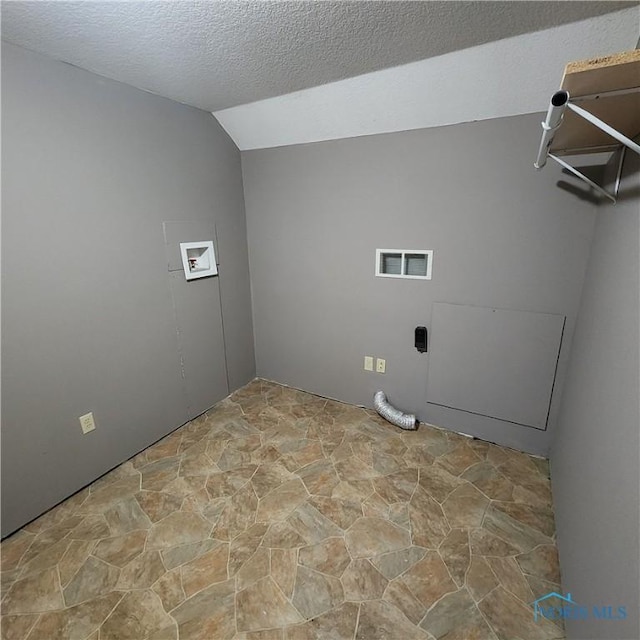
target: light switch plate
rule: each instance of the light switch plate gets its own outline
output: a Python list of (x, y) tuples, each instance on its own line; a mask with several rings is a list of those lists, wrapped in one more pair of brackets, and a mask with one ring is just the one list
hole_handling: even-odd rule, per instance
[(373, 371), (373, 364), (374, 358), (371, 356), (365, 356), (364, 359), (364, 370), (369, 371)]

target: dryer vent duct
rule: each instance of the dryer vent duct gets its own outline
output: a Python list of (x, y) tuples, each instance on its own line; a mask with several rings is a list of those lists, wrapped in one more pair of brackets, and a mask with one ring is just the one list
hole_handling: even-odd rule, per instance
[(389, 404), (383, 391), (377, 391), (374, 396), (374, 407), (378, 414), (394, 425), (406, 430), (416, 430), (419, 423), (415, 416), (411, 414), (406, 414)]

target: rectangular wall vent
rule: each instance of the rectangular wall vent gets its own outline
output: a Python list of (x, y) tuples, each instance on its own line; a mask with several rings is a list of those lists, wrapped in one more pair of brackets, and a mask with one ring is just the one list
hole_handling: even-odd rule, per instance
[(408, 250), (386, 249), (376, 249), (376, 266), (375, 275), (379, 277), (401, 278), (430, 280), (432, 272), (433, 250)]

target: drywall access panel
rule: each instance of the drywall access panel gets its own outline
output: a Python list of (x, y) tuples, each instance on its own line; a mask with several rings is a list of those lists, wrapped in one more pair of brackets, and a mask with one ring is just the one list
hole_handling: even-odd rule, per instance
[(192, 419), (210, 408), (229, 393), (226, 363), (219, 277), (215, 276), (192, 280), (186, 280), (179, 243), (205, 241), (212, 241), (216, 244), (214, 223), (203, 221), (163, 222), (169, 285), (174, 311), (182, 371), (183, 385), (188, 411), (188, 419)]
[[(437, 425), (513, 446), (518, 446), (521, 431), (546, 430), (565, 321), (565, 317), (560, 315), (442, 303), (433, 304), (427, 389), (427, 419)], [(494, 438), (485, 428), (492, 424)], [(526, 435), (520, 446), (526, 448)]]
[(570, 63), (566, 65), (560, 89), (552, 96), (545, 120), (542, 124), (543, 131), (536, 161), (534, 165), (538, 170), (545, 166), (547, 158), (551, 158), (565, 169), (585, 182), (593, 189), (616, 203), (624, 154), (620, 153), (617, 178), (612, 193), (596, 183), (560, 156), (567, 156), (611, 152), (621, 148), (640, 154), (640, 145), (633, 141), (640, 133), (640, 49), (604, 57)]

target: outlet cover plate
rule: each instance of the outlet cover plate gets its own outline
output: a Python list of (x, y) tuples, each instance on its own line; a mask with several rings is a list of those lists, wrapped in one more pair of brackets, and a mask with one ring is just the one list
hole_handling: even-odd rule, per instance
[(89, 413), (79, 417), (80, 424), (83, 432), (83, 434), (86, 434), (94, 430), (96, 427), (94, 419), (92, 412)]

